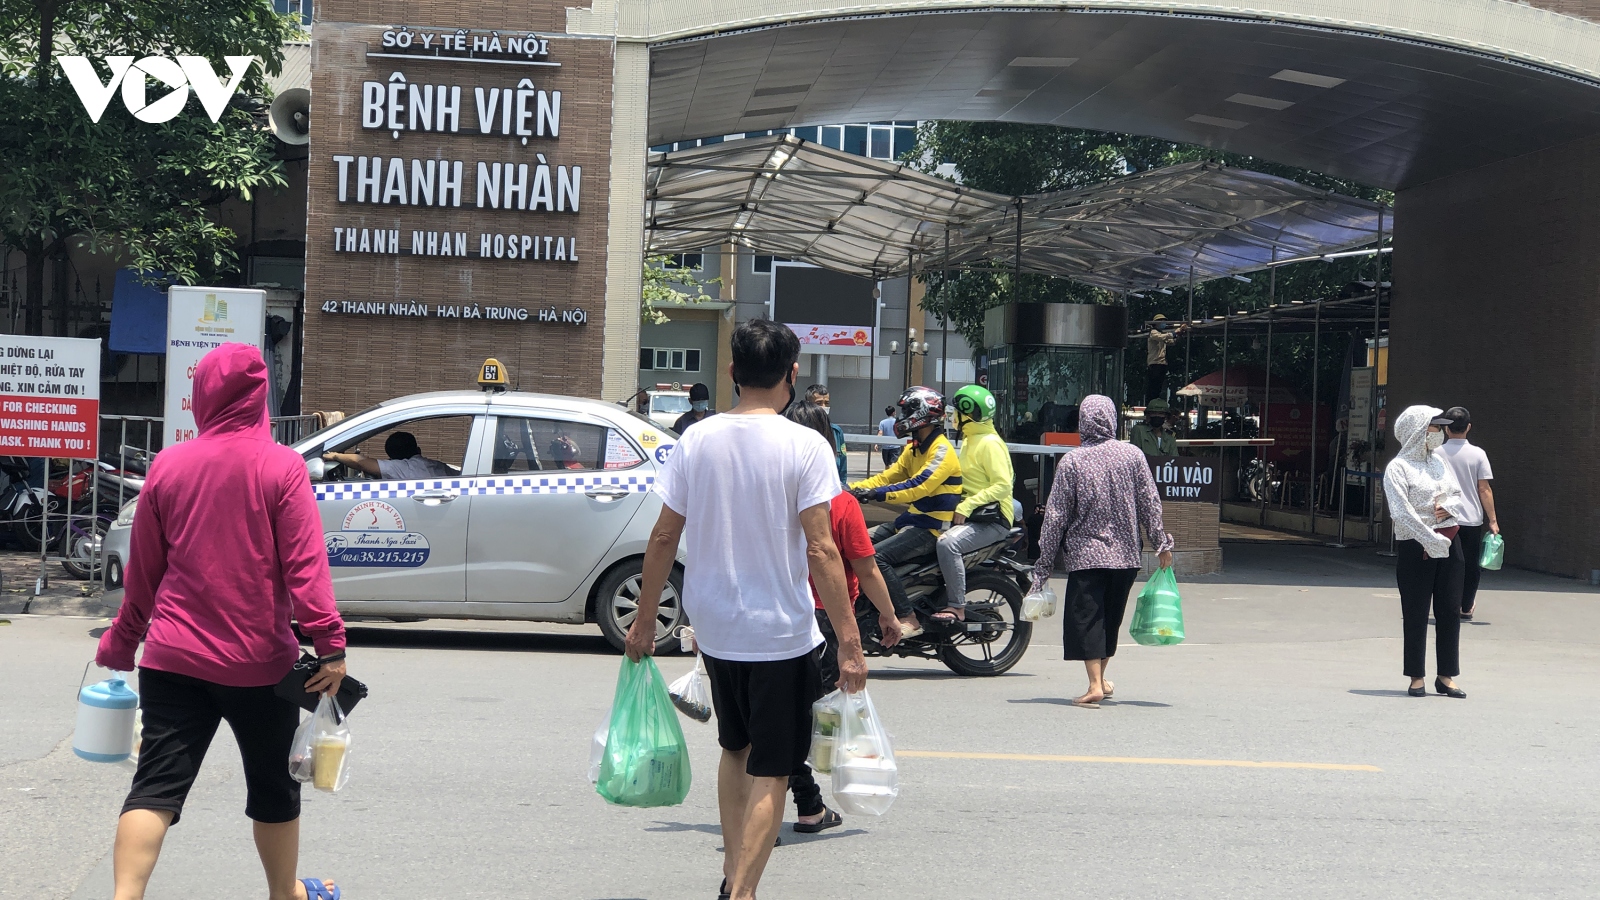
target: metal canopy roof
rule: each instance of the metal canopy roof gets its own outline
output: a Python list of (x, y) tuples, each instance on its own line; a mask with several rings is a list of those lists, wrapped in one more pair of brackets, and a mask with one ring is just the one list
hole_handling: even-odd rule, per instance
[[(951, 120), (1024, 122), (1147, 135), (1239, 152), (1388, 189), (1400, 189), (1600, 133), (1600, 90), (1592, 83), (1514, 62), (1493, 51), (1468, 52), (1380, 34), (1382, 29), (1345, 30), (1272, 21), (1271, 3), (1123, 3), (1121, 12), (1060, 1), (1052, 7), (952, 9), (957, 3), (838, 3), (837, 18), (738, 30), (657, 45), (652, 50), (647, 144), (788, 127), (888, 120)], [(1352, 14), (1445, 15), (1437, 2), (1307, 2), (1293, 4), (1318, 18)], [(1553, 46), (1588, 47), (1593, 24), (1541, 12)], [(1512, 3), (1461, 3), (1457, 18), (1487, 29)], [(716, 7), (723, 22), (746, 17), (777, 3), (678, 3), (684, 10)]]
[(881, 278), (904, 275), (915, 261), (917, 270), (1017, 264), (1019, 238), (1023, 271), (1064, 276), (1114, 291), (1162, 287), (1194, 279), (1205, 280), (1261, 269), (1277, 260), (1335, 252), (1376, 240), (1381, 221), (1390, 224), (1381, 205), (1316, 189), (1278, 177), (1201, 162), (1168, 167), (1072, 191), (1016, 197), (971, 190), (899, 164), (852, 155), (784, 134), (651, 155), (647, 180), (646, 240), (649, 253), (690, 252), (727, 242), (853, 274)]
[[(1302, 302), (1294, 301), (1225, 316), (1214, 316), (1189, 323), (1195, 332), (1217, 337), (1223, 332), (1225, 319), (1229, 333), (1235, 337), (1262, 335), (1270, 330), (1278, 335), (1347, 332), (1372, 333), (1376, 313), (1380, 331), (1387, 333), (1392, 301), (1389, 284), (1385, 281), (1382, 305), (1375, 310), (1374, 305), (1379, 299), (1372, 293), (1345, 298)], [(1129, 337), (1143, 337), (1146, 332), (1141, 331)]]

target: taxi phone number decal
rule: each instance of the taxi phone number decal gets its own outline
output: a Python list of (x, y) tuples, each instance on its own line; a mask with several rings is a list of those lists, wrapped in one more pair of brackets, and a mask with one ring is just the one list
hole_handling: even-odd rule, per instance
[(418, 533), (400, 532), (334, 532), (324, 534), (330, 566), (359, 567), (421, 567), (429, 559), (430, 549), (426, 536)]

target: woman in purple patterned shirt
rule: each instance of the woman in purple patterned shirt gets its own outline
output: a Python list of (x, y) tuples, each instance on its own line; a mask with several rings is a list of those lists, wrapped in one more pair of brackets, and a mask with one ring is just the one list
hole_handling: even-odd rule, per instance
[(1142, 451), (1116, 439), (1117, 407), (1109, 397), (1090, 394), (1080, 406), (1081, 448), (1063, 457), (1056, 470), (1046, 512), (1033, 579), (1034, 592), (1046, 586), (1058, 555), (1063, 555), (1069, 575), (1065, 598), (1064, 659), (1084, 661), (1089, 681), (1088, 691), (1072, 701), (1075, 705), (1097, 709), (1101, 700), (1112, 695), (1114, 684), (1104, 679), (1105, 666), (1114, 654), (1129, 593), (1143, 564), (1139, 534), (1141, 527), (1159, 553), (1158, 565), (1171, 567), (1174, 539), (1164, 531), (1160, 497)]

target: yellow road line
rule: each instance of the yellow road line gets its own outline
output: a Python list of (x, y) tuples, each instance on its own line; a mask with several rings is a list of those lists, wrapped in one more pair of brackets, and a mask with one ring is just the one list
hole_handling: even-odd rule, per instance
[(1225, 767), (1279, 769), (1299, 769), (1337, 771), (1382, 772), (1380, 768), (1371, 765), (1305, 762), (1126, 757), (1060, 755), (903, 750), (896, 749), (895, 754), (900, 757), (1043, 762), (1112, 763), (1142, 765), (1166, 765), (1204, 767)]

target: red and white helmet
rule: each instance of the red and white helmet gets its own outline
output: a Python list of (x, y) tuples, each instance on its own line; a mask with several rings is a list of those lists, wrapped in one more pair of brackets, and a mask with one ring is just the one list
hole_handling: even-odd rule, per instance
[(906, 438), (912, 435), (916, 430), (929, 425), (942, 425), (946, 416), (946, 400), (936, 391), (928, 387), (916, 386), (907, 390), (897, 401), (898, 415), (894, 428), (896, 436)]

